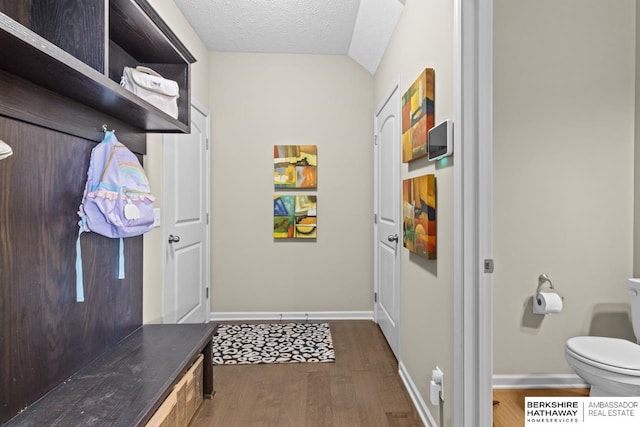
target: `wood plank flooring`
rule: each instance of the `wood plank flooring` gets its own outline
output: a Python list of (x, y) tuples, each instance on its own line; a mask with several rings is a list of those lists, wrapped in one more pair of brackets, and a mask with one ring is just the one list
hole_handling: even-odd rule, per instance
[(589, 389), (583, 388), (578, 389), (495, 389), (493, 392), (494, 401), (500, 402), (493, 405), (493, 413), (494, 427), (521, 427), (525, 425), (524, 414), (524, 402), (526, 396), (566, 396), (570, 397), (577, 396), (589, 396)]
[(213, 399), (204, 401), (191, 423), (191, 427), (249, 427), (253, 426), (294, 427), (308, 426), (361, 427), (417, 427), (423, 425), (398, 374), (397, 362), (377, 325), (371, 321), (330, 321), (330, 325), (336, 357), (336, 363), (271, 364), (267, 365), (226, 365), (214, 367), (214, 384), (216, 393)]

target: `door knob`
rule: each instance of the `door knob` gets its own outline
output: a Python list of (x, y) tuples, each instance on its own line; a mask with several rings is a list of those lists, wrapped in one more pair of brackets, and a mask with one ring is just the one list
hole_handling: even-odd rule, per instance
[(399, 237), (398, 234), (393, 234), (395, 235), (388, 235), (388, 241), (393, 242), (393, 241), (398, 242)]
[(179, 236), (169, 235), (168, 242), (169, 244), (176, 243), (180, 241), (180, 237)]

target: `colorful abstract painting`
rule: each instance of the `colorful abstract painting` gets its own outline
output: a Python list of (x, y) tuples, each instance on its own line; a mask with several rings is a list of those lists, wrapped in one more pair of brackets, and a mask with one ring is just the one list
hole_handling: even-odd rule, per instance
[(435, 114), (435, 70), (427, 67), (413, 84), (405, 93), (402, 98), (402, 158), (403, 163), (407, 163), (427, 155), (427, 146), (428, 130), (434, 126)]
[(273, 236), (277, 239), (317, 239), (317, 196), (313, 195), (274, 195), (274, 229)]
[(313, 189), (317, 188), (317, 146), (313, 145), (274, 145), (274, 185), (276, 189), (294, 188)]
[(437, 223), (436, 218), (436, 184), (435, 175), (432, 174), (424, 176), (403, 180), (403, 189), (402, 194), (403, 202), (403, 245), (411, 251), (425, 258), (433, 260), (436, 259), (437, 252), (436, 237)]

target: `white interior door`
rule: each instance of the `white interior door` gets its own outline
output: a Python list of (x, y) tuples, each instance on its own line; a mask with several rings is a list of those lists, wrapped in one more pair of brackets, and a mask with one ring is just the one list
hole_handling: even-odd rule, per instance
[(399, 358), (400, 336), (399, 320), (400, 316), (400, 251), (402, 238), (400, 228), (401, 221), (400, 172), (400, 102), (399, 85), (396, 85), (383, 105), (378, 111), (375, 117), (376, 142), (375, 147), (375, 211), (376, 215), (375, 236), (375, 284), (377, 296), (375, 306), (376, 319), (394, 354)]
[(209, 226), (208, 222), (209, 200), (210, 165), (208, 143), (210, 134), (209, 115), (204, 108), (191, 107), (191, 134), (168, 134), (163, 136), (163, 223), (165, 264), (164, 269), (163, 323), (199, 323), (208, 321), (210, 311), (209, 292), (210, 275), (209, 248)]

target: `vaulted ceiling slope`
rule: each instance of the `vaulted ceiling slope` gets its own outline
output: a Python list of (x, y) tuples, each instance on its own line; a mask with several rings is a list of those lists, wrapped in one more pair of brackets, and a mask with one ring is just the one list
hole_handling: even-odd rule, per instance
[(373, 75), (376, 71), (403, 8), (405, 0), (174, 0), (180, 9), (209, 50), (223, 52), (286, 53), (299, 54), (329, 54), (348, 55)]

